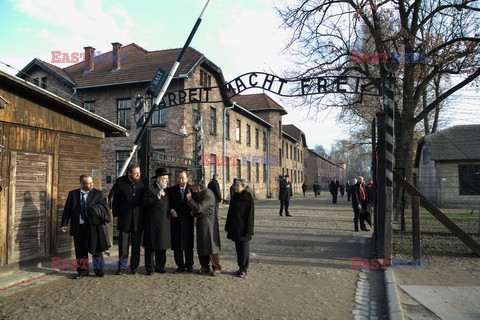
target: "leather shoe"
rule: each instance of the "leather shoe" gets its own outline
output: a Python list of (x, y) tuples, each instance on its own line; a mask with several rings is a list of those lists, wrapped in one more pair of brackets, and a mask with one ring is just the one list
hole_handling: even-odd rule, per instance
[(194, 271), (193, 267), (187, 267), (186, 270), (186, 272), (193, 273), (191, 272), (195, 272)]
[(117, 269), (116, 275), (117, 274), (118, 275), (122, 275), (124, 271), (123, 269)]
[(135, 268), (131, 268), (131, 273), (132, 275), (137, 274), (137, 269)]
[(282, 216), (282, 213), (279, 213), (279, 216)]
[(95, 276), (100, 277), (104, 277), (105, 273), (102, 271), (98, 271), (94, 273), (97, 275)]
[(176, 273), (181, 273), (185, 272), (185, 268), (179, 267), (173, 272)]
[(237, 275), (236, 276), (240, 275), (241, 271), (240, 270), (236, 270), (238, 271), (233, 272), (233, 275)]
[(82, 273), (78, 274), (75, 278), (76, 279), (81, 279), (87, 276), (86, 273)]
[(154, 272), (152, 271), (147, 271), (147, 275), (150, 276), (154, 275)]
[(163, 273), (161, 274), (166, 273), (166, 270), (164, 269), (155, 269), (155, 272), (159, 273)]
[(196, 272), (198, 273), (196, 274), (205, 274), (210, 272), (210, 270), (206, 268), (202, 268)]
[(288, 214), (285, 215), (288, 217), (292, 217), (292, 215)]
[(370, 231), (370, 229), (364, 228), (365, 229), (360, 229), (363, 231)]

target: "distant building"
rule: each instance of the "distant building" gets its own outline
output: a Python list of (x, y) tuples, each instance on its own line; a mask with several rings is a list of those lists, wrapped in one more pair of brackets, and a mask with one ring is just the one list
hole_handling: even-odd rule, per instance
[(480, 205), (480, 125), (464, 125), (451, 127), (442, 131), (427, 135), (418, 142), (415, 163), (414, 181), (417, 187), (427, 198), (438, 206), (444, 208), (471, 208), (478, 209)]
[(316, 181), (320, 186), (322, 190), (329, 190), (329, 185), (331, 181), (335, 176), (340, 183), (345, 183), (346, 171), (346, 164), (342, 161), (337, 161), (337, 163), (331, 161), (326, 158), (321, 156), (311, 149), (308, 150), (305, 161), (305, 180), (308, 188), (312, 188), (314, 182)]

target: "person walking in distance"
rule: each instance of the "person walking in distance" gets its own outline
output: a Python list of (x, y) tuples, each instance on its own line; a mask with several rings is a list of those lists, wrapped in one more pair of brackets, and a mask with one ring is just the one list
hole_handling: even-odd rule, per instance
[(329, 187), (331, 195), (332, 195), (332, 203), (334, 204), (338, 203), (337, 202), (338, 193), (340, 185), (338, 180), (334, 177), (330, 184), (330, 187)]
[(363, 185), (364, 180), (362, 176), (359, 176), (357, 182), (354, 187), (352, 194), (352, 206), (354, 213), (354, 230), (359, 232), (358, 223), (360, 223), (360, 229), (363, 231), (370, 231), (366, 228), (363, 211), (367, 203), (367, 196), (365, 191)]
[(283, 178), (280, 182), (280, 188), (279, 192), (280, 208), (279, 215), (282, 216), (283, 212), (284, 207), (285, 209), (285, 216), (292, 217), (289, 213), (289, 205), (290, 199), (292, 196), (292, 186), (288, 175), (285, 175), (284, 180)]

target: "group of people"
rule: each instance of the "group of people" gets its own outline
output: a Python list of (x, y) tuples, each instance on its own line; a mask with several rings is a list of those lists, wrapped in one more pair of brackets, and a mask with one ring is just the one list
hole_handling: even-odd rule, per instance
[[(142, 179), (138, 164), (130, 164), (127, 169), (127, 174), (117, 179), (110, 194), (112, 211), (119, 233), (119, 261), (117, 265), (117, 274), (122, 275), (126, 268), (131, 244), (130, 270), (131, 274), (136, 274), (139, 266), (142, 241), (142, 232), (145, 257), (145, 267), (147, 275), (166, 272), (166, 249), (173, 249), (176, 267), (175, 273), (194, 272), (194, 228), (196, 228), (196, 247), (200, 268), (196, 273), (216, 276), (222, 271), (219, 255), (221, 245), (218, 218), (219, 205), (222, 199), (218, 182), (218, 177), (215, 173), (207, 188), (201, 179), (189, 184), (186, 171), (178, 171), (175, 185), (168, 187), (170, 173), (164, 168), (158, 168), (150, 185)], [(76, 259), (88, 259), (88, 252), (98, 261), (103, 261), (102, 252), (106, 251), (110, 246), (106, 225), (110, 220), (109, 210), (101, 191), (93, 188), (93, 178), (89, 175), (81, 175), (80, 180), (80, 188), (71, 191), (68, 196), (63, 213), (61, 231), (66, 232), (70, 223), (70, 235), (74, 237)], [(249, 266), (249, 243), (254, 233), (254, 205), (253, 198), (248, 189), (247, 181), (243, 179), (236, 179), (230, 201), (225, 227), (227, 238), (235, 242), (237, 257), (238, 269), (234, 274), (240, 277), (245, 277)], [(77, 278), (88, 276), (88, 264), (77, 267)], [(102, 263), (94, 263), (94, 271), (97, 276), (103, 277)]]

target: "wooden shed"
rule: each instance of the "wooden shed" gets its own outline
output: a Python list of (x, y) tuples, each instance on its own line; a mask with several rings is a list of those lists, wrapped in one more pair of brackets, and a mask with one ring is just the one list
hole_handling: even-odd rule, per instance
[(73, 242), (70, 236), (59, 232), (63, 208), (68, 191), (79, 187), (79, 176), (83, 173), (89, 173), (93, 176), (96, 188), (101, 189), (102, 138), (109, 136), (123, 136), (127, 133), (125, 129), (103, 118), (22, 79), (0, 72), (0, 183), (2, 187), (0, 193), (0, 269), (18, 266), (25, 262), (48, 257), (73, 249)]

